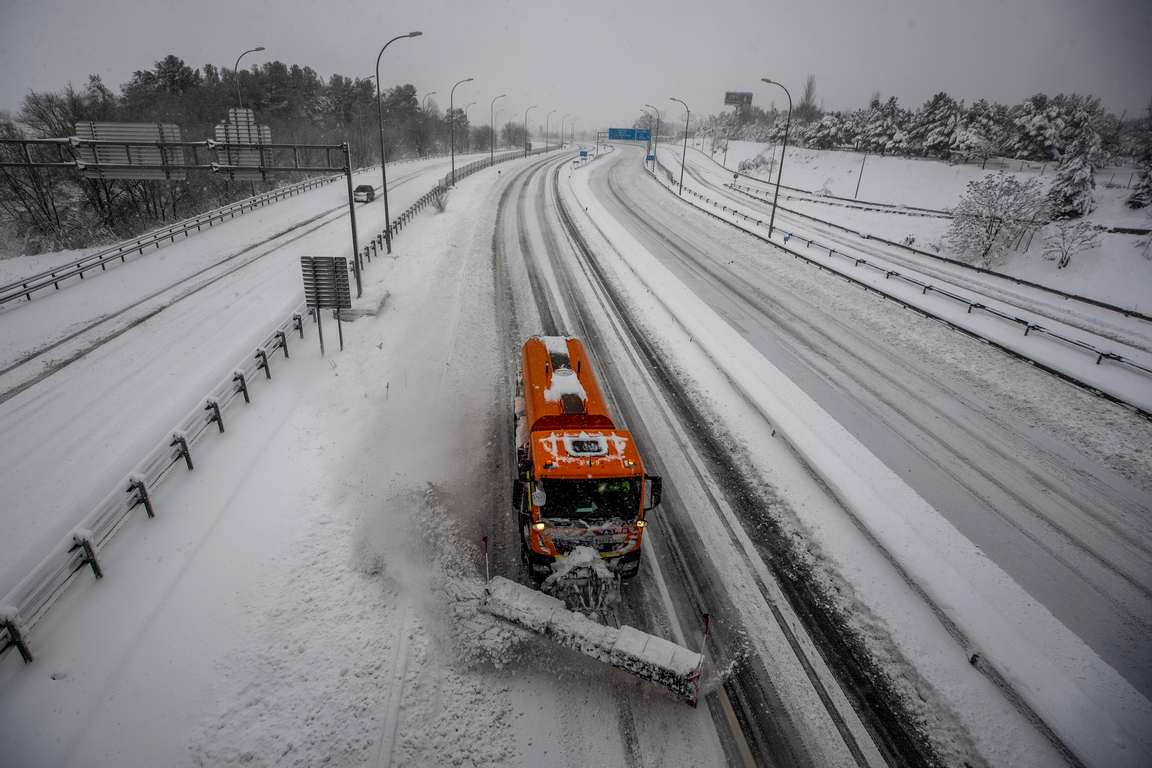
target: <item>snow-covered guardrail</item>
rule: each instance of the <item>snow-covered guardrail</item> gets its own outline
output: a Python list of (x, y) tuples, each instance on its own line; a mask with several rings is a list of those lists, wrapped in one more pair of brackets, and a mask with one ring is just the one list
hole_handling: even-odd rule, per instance
[[(143, 506), (148, 517), (155, 516), (150, 493), (181, 462), (193, 470), (192, 447), (207, 434), (224, 432), (224, 414), (241, 396), (247, 404), (254, 383), (271, 379), (271, 361), (279, 350), (288, 359), (288, 337), (295, 332), (303, 338), (303, 317), (311, 313), (302, 303), (288, 319), (281, 322), (272, 333), (205, 397), (204, 401), (183, 418), (169, 434), (25, 578), (0, 601), (0, 660), (15, 647), (27, 663), (34, 659), (28, 640), (29, 632), (64, 591), (89, 567), (96, 578), (104, 577), (99, 553), (138, 507)], [(450, 174), (393, 221), (393, 236), (451, 182)], [(511, 151), (495, 158), (479, 160), (457, 169), (455, 175), (458, 180), (491, 165), (524, 156), (521, 151)], [(382, 231), (362, 251), (368, 259), (385, 242)], [(540, 154), (546, 150), (542, 148), (528, 154)]]
[[(920, 256), (979, 273), (1045, 292), (1069, 300), (1075, 301), (1148, 322), (1152, 322), (1152, 316), (1087, 297), (1069, 293), (1034, 282), (920, 249), (910, 245), (890, 240), (781, 206), (779, 210), (855, 235), (914, 253)], [(757, 189), (735, 184), (726, 184), (726, 186), (759, 202), (770, 203), (771, 201), (753, 194)], [(1145, 230), (1127, 230), (1123, 228), (1113, 228), (1108, 231), (1126, 234), (1144, 234)]]
[[(805, 249), (814, 247), (827, 251), (829, 259), (838, 257), (855, 268), (862, 267), (882, 272), (886, 280), (895, 279), (917, 286), (923, 295), (930, 293), (943, 296), (967, 306), (966, 315), (976, 310), (1022, 328), (1026, 337), (1034, 332), (1054, 339), (1074, 349), (1095, 356), (1097, 366), (1108, 360), (1146, 377), (1152, 377), (1152, 369), (1122, 355), (1100, 349), (1092, 343), (1070, 337), (1039, 324), (1006, 313), (944, 287), (938, 286), (874, 263), (865, 258), (821, 244), (815, 240), (775, 227), (786, 236), (784, 244), (771, 243), (794, 257), (871, 291), (875, 292), (896, 303), (939, 321), (954, 329), (992, 345), (1041, 369), (1105, 398), (1131, 408), (1145, 417), (1152, 418), (1152, 411), (1041, 361), (927, 308), (876, 286), (826, 262), (811, 258), (785, 244), (791, 238), (805, 243)], [(700, 201), (751, 224), (765, 227), (765, 222), (719, 201), (714, 201), (690, 188), (684, 192)], [(743, 227), (739, 229), (767, 243), (771, 240)], [(716, 218), (737, 227), (736, 222), (712, 213)], [(699, 206), (705, 213), (711, 213), (706, 207)], [(659, 174), (648, 170), (659, 181)], [(657, 162), (658, 169), (668, 172)]]
[(183, 464), (190, 470), (194, 467), (192, 448), (207, 435), (225, 432), (225, 413), (240, 398), (249, 403), (254, 384), (272, 379), (272, 364), (279, 351), (288, 359), (288, 339), (295, 332), (304, 337), (304, 318), (310, 313), (302, 303), (290, 317), (284, 320), (167, 435), (28, 575), (0, 601), (0, 660), (15, 646), (26, 663), (33, 660), (28, 634), (64, 591), (89, 567), (96, 578), (103, 578), (103, 566), (99, 553), (138, 507), (143, 507), (149, 519), (156, 514), (150, 495), (175, 466)]
[[(437, 182), (437, 185), (397, 216), (392, 222), (391, 230), (393, 238), (421, 211), (430, 204), (440, 191), (451, 186), (453, 176), (451, 172)], [(455, 170), (455, 179), (459, 180), (490, 166), (525, 156), (522, 150), (513, 150), (496, 155), (492, 158), (477, 160)], [(361, 249), (360, 257), (370, 263), (372, 256), (378, 255), (378, 250), (385, 247), (386, 237), (386, 230), (381, 230)], [(547, 152), (546, 147), (529, 151), (528, 155), (535, 155)]]
[[(815, 198), (807, 202), (818, 202), (830, 205), (841, 205), (845, 207), (866, 210), (872, 210), (909, 215), (942, 218), (952, 218), (950, 211), (905, 205), (899, 205), (869, 201), (862, 201), (842, 197), (830, 194), (824, 194), (780, 184), (780, 188)], [(775, 187), (775, 182), (765, 180), (743, 173), (739, 173), (742, 177), (750, 179), (759, 183)]]
[(96, 269), (105, 270), (111, 261), (126, 261), (127, 255), (134, 253), (141, 254), (149, 247), (159, 248), (165, 241), (174, 242), (178, 234), (186, 237), (214, 224), (305, 191), (339, 180), (341, 175), (312, 178), (227, 205), (98, 251), (56, 268), (0, 286), (0, 307), (11, 301), (23, 298), (30, 299), (34, 292), (49, 288), (59, 289), (61, 283), (73, 277), (84, 278), (85, 273)]

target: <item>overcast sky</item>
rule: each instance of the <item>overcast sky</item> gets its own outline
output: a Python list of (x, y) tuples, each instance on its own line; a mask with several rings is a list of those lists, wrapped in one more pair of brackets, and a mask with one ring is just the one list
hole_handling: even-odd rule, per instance
[(753, 91), (755, 105), (787, 107), (783, 90), (760, 82), (764, 76), (784, 83), (798, 102), (808, 74), (816, 75), (818, 100), (829, 110), (860, 108), (876, 90), (911, 109), (941, 90), (968, 103), (981, 98), (1013, 105), (1036, 93), (1092, 93), (1114, 112), (1141, 112), (1152, 98), (1152, 0), (812, 0), (772, 3), (761, 0), (585, 0), (557, 3), (546, 0), (405, 0), (329, 3), (254, 0), (0, 0), (0, 108), (15, 112), (27, 90), (58, 90), (69, 82), (79, 89), (96, 73), (117, 93), (135, 69), (148, 69), (169, 53), (198, 69), (208, 62), (231, 69), (239, 53), (262, 44), (267, 50), (244, 57), (244, 68), (271, 60), (310, 66), (327, 79), (333, 72), (352, 77), (372, 75), (381, 45), (394, 36), (420, 29), (424, 36), (393, 42), (380, 62), (383, 85), (412, 83), (421, 97), (430, 91), (443, 110), (456, 80), (475, 78), (456, 89), (456, 106), (477, 102), (468, 115), (474, 124), (487, 123), (490, 101), (502, 93), (500, 124), (531, 106), (534, 126), (552, 110), (551, 125), (567, 113), (580, 118), (579, 127), (631, 125), (646, 102), (667, 110), (669, 119), (683, 119), (683, 110), (668, 97), (683, 99), (696, 115), (721, 112), (725, 90)]

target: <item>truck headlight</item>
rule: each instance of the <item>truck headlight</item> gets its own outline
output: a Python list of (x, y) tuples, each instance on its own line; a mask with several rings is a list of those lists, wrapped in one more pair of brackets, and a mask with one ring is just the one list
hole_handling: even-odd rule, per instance
[(533, 524), (533, 528), (538, 531), (543, 530), (545, 527), (545, 523), (541, 521), (542, 522), (537, 522)]

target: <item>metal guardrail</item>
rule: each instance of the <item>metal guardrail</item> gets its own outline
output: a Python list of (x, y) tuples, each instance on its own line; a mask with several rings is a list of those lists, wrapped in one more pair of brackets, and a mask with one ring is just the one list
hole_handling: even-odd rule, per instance
[(288, 358), (288, 337), (295, 332), (304, 338), (303, 319), (309, 312), (303, 303), (282, 322), (224, 379), (211, 390), (201, 403), (186, 415), (164, 439), (14, 588), (0, 602), (0, 660), (15, 646), (26, 663), (33, 659), (27, 634), (65, 590), (89, 566), (97, 579), (104, 575), (98, 554), (126, 522), (137, 507), (143, 506), (149, 519), (156, 513), (150, 495), (176, 465), (184, 463), (189, 471), (193, 469), (192, 447), (207, 435), (225, 432), (224, 414), (240, 397), (248, 404), (253, 385), (272, 378), (271, 362), (275, 352), (280, 351)]
[(164, 241), (174, 242), (177, 235), (187, 236), (215, 223), (272, 203), (284, 198), (339, 180), (342, 176), (316, 177), (236, 202), (101, 250), (56, 268), (0, 286), (0, 307), (9, 302), (23, 297), (30, 299), (34, 292), (51, 287), (59, 289), (61, 282), (77, 276), (82, 280), (85, 273), (96, 269), (105, 270), (110, 262), (126, 260), (127, 255), (135, 252), (141, 255), (148, 246), (159, 248)]
[[(14, 588), (0, 602), (0, 661), (15, 647), (26, 663), (34, 659), (28, 640), (29, 632), (67, 588), (89, 567), (97, 579), (104, 577), (99, 553), (126, 522), (137, 507), (143, 506), (149, 519), (156, 514), (150, 494), (181, 461), (191, 471), (193, 467), (191, 448), (208, 434), (224, 433), (224, 414), (241, 397), (248, 403), (254, 383), (272, 379), (270, 361), (279, 350), (288, 358), (288, 337), (295, 331), (303, 338), (303, 318), (314, 313), (301, 303), (287, 320), (283, 321), (224, 379), (155, 448)], [(393, 233), (397, 232), (430, 202), (439, 189), (446, 188), (452, 179), (450, 174), (395, 219)], [(495, 164), (487, 158), (456, 169), (457, 180)], [(494, 158), (496, 163), (523, 157), (523, 151), (515, 150)], [(384, 234), (380, 232), (371, 243), (372, 252), (383, 246)], [(528, 154), (540, 154), (547, 150), (541, 148)], [(367, 245), (362, 252), (371, 259)]]
[[(873, 240), (898, 248), (944, 263), (1032, 288), (1069, 300), (1075, 301), (1148, 322), (1152, 322), (1152, 316), (1087, 297), (1069, 293), (1021, 278), (999, 272), (913, 247), (907, 244), (893, 241), (832, 222), (801, 212), (778, 205), (779, 210), (867, 239)], [(734, 183), (726, 186), (757, 201), (770, 204), (771, 201), (753, 194), (754, 188), (741, 186)], [(1108, 231), (1118, 231), (1117, 227)]]
[[(415, 216), (430, 204), (439, 190), (451, 187), (452, 176), (451, 172), (437, 182), (437, 185), (396, 217), (392, 222), (391, 229), (393, 237), (402, 230), (405, 225), (413, 220)], [(455, 176), (457, 181), (490, 166), (526, 156), (522, 150), (512, 150), (487, 158), (478, 160), (456, 169)], [(372, 257), (378, 255), (379, 249), (385, 248), (386, 230), (382, 230), (371, 239), (362, 249), (358, 257), (370, 263)], [(540, 148), (529, 151), (527, 155), (536, 155), (548, 152), (549, 148)]]
[[(1114, 353), (1100, 350), (1090, 343), (1068, 337), (1038, 324), (1008, 314), (950, 291), (871, 263), (866, 259), (838, 251), (809, 238), (775, 227), (787, 236), (785, 243), (792, 238), (806, 243), (806, 248), (814, 246), (828, 251), (829, 257), (838, 256), (850, 262), (856, 267), (864, 266), (884, 273), (886, 279), (897, 278), (922, 288), (922, 294), (933, 292), (967, 305), (969, 315), (973, 310), (982, 311), (1023, 328), (1025, 337), (1032, 332), (1041, 333), (1095, 356), (1097, 366), (1107, 359), (1152, 377), (1152, 369)], [(765, 241), (806, 262), (915, 311), (944, 323), (954, 329), (995, 346), (1052, 374), (1105, 398), (1130, 408), (1146, 418), (1152, 418), (1152, 414), (1119, 398), (1101, 391), (1095, 387), (1074, 377), (1043, 364), (975, 332), (858, 279), (846, 272), (805, 256), (798, 251), (742, 228), (744, 232)], [(764, 222), (687, 188), (685, 192), (696, 198), (760, 226), (764, 226)], [(711, 213), (721, 221), (736, 227), (736, 223)], [(658, 180), (658, 174), (648, 170)], [(661, 170), (668, 171), (657, 163)]]

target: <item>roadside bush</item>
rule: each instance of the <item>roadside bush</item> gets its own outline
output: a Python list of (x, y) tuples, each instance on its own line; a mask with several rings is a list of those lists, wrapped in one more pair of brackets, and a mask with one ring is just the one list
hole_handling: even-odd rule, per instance
[(448, 188), (441, 186), (437, 186), (433, 191), (431, 199), (431, 204), (437, 213), (443, 213), (446, 208), (449, 196)]

